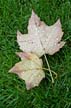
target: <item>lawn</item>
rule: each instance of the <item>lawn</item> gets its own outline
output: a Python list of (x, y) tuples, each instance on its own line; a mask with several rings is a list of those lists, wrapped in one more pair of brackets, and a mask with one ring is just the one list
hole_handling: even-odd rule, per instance
[[(71, 108), (71, 0), (0, 0), (0, 108)], [(36, 87), (28, 91), (26, 89), (24, 81), (20, 79), (17, 75), (8, 73), (9, 69), (16, 63), (21, 60), (16, 56), (15, 52), (20, 51), (19, 47), (16, 40), (16, 34), (17, 30), (19, 30), (23, 33), (27, 33), (27, 28), (29, 17), (30, 19), (32, 8), (35, 12), (40, 18), (42, 20), (47, 24), (50, 25), (54, 24), (57, 20), (59, 17), (60, 19), (62, 24), (62, 28), (64, 32), (63, 40), (67, 41), (66, 42), (65, 46), (58, 52), (52, 56), (48, 55), (47, 56), (49, 62), (52, 70), (54, 70), (58, 75), (57, 79), (55, 79), (55, 83), (53, 84), (51, 83), (50, 78), (46, 71), (46, 78), (42, 80), (39, 86), (40, 87)], [(46, 64), (43, 56), (42, 58), (46, 67)]]

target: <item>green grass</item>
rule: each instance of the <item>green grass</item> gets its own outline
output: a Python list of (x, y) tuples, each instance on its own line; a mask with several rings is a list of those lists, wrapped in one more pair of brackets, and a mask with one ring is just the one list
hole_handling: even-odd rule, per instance
[[(71, 108), (71, 0), (0, 0), (0, 108)], [(47, 55), (51, 68), (52, 69), (57, 72), (58, 76), (58, 77), (55, 81), (54, 85), (47, 79), (49, 78), (48, 76), (46, 71), (46, 78), (40, 83), (39, 87), (36, 87), (32, 89), (29, 91), (26, 90), (24, 81), (20, 79), (19, 78), (18, 76), (13, 74), (9, 74), (8, 71), (12, 66), (20, 60), (15, 54), (16, 51), (20, 51), (18, 45), (16, 41), (16, 31), (19, 30), (23, 33), (27, 33), (27, 27), (29, 18), (31, 15), (32, 7), (34, 10), (41, 19), (42, 20), (47, 24), (50, 25), (54, 23), (59, 18), (60, 18), (62, 25), (62, 26), (64, 33), (63, 40), (67, 41), (66, 42), (65, 46), (58, 52), (52, 56)], [(44, 57), (42, 57), (43, 59), (44, 61)]]

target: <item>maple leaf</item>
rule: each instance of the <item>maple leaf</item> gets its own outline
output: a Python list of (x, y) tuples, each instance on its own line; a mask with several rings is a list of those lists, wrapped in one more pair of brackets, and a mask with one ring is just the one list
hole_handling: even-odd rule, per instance
[(18, 30), (17, 35), (17, 41), (19, 45), (21, 50), (25, 52), (31, 52), (36, 54), (40, 57), (44, 54), (48, 54), (52, 55), (58, 51), (59, 51), (59, 49), (63, 47), (65, 43), (64, 41), (61, 41), (61, 39), (63, 35), (63, 34), (60, 21), (58, 18), (58, 21), (56, 23), (50, 26), (46, 25), (43, 21), (40, 21), (40, 19), (32, 10), (32, 14), (29, 20), (28, 29), (28, 34), (21, 34)]
[(21, 61), (15, 64), (15, 65), (12, 69), (11, 68), (9, 72), (12, 72), (18, 75), (21, 79), (25, 80), (27, 90), (28, 90), (34, 87), (39, 85), (40, 81), (45, 77), (45, 74), (43, 70), (42, 71), (42, 66), (43, 64), (41, 59), (39, 59), (39, 57), (34, 54), (30, 53), (28, 53), (20, 52), (16, 54), (20, 57), (21, 57)]

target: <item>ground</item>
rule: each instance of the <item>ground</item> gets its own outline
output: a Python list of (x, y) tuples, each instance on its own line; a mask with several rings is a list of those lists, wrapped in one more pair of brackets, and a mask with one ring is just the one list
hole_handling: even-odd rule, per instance
[[(0, 0), (0, 108), (44, 108), (71, 108), (71, 0)], [(19, 30), (23, 33), (27, 33), (27, 27), (29, 18), (31, 15), (32, 8), (35, 12), (40, 18), (42, 20), (47, 24), (49, 25), (53, 24), (58, 20), (56, 19), (60, 18), (62, 24), (62, 28), (64, 32), (63, 40), (67, 42), (66, 43), (64, 47), (58, 52), (52, 56), (47, 55), (47, 57), (51, 67), (58, 75), (57, 79), (55, 79), (55, 83), (53, 85), (51, 82), (47, 72), (45, 72), (46, 74), (46, 78), (42, 80), (42, 81), (39, 86), (40, 87), (36, 87), (28, 91), (26, 89), (24, 81), (20, 79), (17, 75), (13, 74), (11, 74), (8, 72), (11, 67), (20, 60), (16, 55), (15, 52), (20, 51), (19, 47), (16, 40), (16, 34), (17, 30)], [(46, 64), (44, 60), (44, 57), (42, 57), (45, 65), (46, 67)]]

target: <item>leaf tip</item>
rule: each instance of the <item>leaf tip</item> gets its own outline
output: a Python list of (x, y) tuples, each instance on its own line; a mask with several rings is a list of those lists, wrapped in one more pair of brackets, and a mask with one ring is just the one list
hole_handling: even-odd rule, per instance
[(17, 35), (21, 35), (21, 33), (18, 29), (17, 31)]

